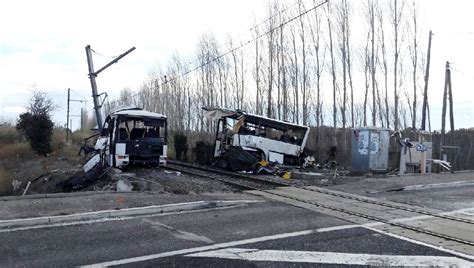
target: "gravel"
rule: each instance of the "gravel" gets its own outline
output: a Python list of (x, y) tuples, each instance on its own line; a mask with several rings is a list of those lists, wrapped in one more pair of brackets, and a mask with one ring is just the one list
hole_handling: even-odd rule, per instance
[(196, 176), (191, 176), (173, 171), (166, 170), (162, 168), (135, 168), (128, 171), (135, 173), (137, 177), (152, 181), (161, 184), (164, 189), (164, 193), (183, 194), (195, 194), (221, 192), (223, 193), (234, 192), (240, 192), (241, 190), (237, 187), (218, 181), (213, 180)]

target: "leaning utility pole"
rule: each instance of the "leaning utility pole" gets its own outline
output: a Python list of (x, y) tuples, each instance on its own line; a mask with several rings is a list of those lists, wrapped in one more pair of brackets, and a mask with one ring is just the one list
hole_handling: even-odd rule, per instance
[(445, 127), (447, 99), (449, 99), (450, 113), (450, 122), (451, 132), (455, 131), (454, 130), (454, 122), (453, 107), (452, 94), (451, 73), (450, 64), (447, 60), (446, 64), (445, 77), (445, 83), (443, 97), (442, 115), (441, 138), (441, 148), (444, 144), (445, 136)]
[(422, 114), (421, 130), (426, 130), (425, 124), (428, 101), (428, 97), (427, 93), (428, 89), (429, 73), (430, 64), (431, 48), (431, 42), (433, 33), (430, 29), (429, 35), (429, 39), (427, 57), (427, 62), (425, 76), (425, 82), (423, 99)]
[(99, 103), (99, 96), (97, 89), (96, 78), (100, 72), (101, 72), (131, 52), (136, 49), (133, 47), (117, 57), (113, 60), (97, 71), (94, 71), (94, 69), (91, 51), (92, 50), (89, 44), (85, 47), (88, 64), (89, 74), (92, 91), (92, 95), (94, 104), (94, 108), (99, 131), (100, 133), (102, 130), (102, 122), (101, 111), (102, 103)]

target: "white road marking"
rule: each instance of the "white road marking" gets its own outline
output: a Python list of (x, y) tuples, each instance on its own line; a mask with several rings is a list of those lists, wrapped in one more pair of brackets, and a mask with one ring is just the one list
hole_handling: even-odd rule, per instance
[(184, 255), (188, 257), (205, 257), (231, 259), (254, 261), (281, 262), (313, 263), (324, 264), (357, 265), (384, 266), (425, 266), (448, 267), (453, 266), (462, 267), (466, 267), (474, 265), (474, 263), (454, 257), (436, 256), (422, 256), (400, 255), (385, 255), (363, 254), (328, 252), (297, 251), (281, 250), (266, 250), (237, 248), (227, 248), (214, 251), (210, 251)]
[(30, 226), (24, 227), (20, 227), (8, 229), (1, 229), (0, 233), (20, 231), (35, 229), (50, 228), (55, 227), (74, 226), (95, 223), (101, 223), (115, 221), (119, 221), (135, 219), (144, 218), (158, 217), (171, 215), (184, 214), (214, 210), (222, 210), (244, 206), (246, 205), (244, 204), (240, 205), (231, 206), (223, 207), (219, 207), (204, 209), (200, 209), (189, 211), (171, 212), (145, 215), (131, 216), (126, 216), (110, 218), (102, 218), (90, 220), (82, 220), (70, 222), (49, 224)]
[[(261, 203), (266, 201), (260, 200), (212, 200), (210, 201), (199, 201), (180, 203), (148, 206), (140, 207), (124, 208), (117, 210), (116, 209), (78, 213), (63, 215), (47, 216), (28, 218), (23, 218), (0, 220), (0, 228), (9, 228), (5, 226), (23, 225), (27, 224), (32, 226), (43, 225), (54, 225), (55, 223), (80, 222), (93, 222), (95, 220), (115, 218), (138, 217), (149, 215), (170, 213), (179, 212), (188, 212), (200, 211), (208, 209), (226, 208), (231, 207), (240, 206), (252, 203)], [(171, 209), (169, 208), (175, 208), (175, 212)], [(199, 207), (208, 205), (206, 207)]]
[(366, 225), (364, 225), (360, 226), (376, 232), (389, 236), (412, 243), (432, 248), (441, 251), (457, 256), (468, 259), (474, 261), (474, 256), (466, 254), (434, 245), (419, 241), (409, 238), (377, 229)]
[(212, 245), (193, 248), (172, 251), (166, 252), (143, 256), (112, 261), (94, 264), (83, 266), (81, 267), (106, 267), (116, 265), (120, 265), (150, 260), (172, 256), (188, 254), (198, 252), (238, 246), (248, 244), (273, 240), (293, 237), (311, 234), (317, 232), (313, 230), (306, 230), (304, 231), (294, 232), (261, 237), (241, 240), (216, 244)]
[(474, 185), (474, 181), (454, 181), (456, 182), (436, 183), (432, 184), (416, 185), (412, 185), (403, 187), (404, 192), (405, 191), (412, 191), (430, 189), (437, 188), (454, 187), (467, 186)]
[(373, 191), (367, 192), (372, 194), (388, 192), (403, 191), (418, 191), (430, 189), (443, 188), (453, 187), (468, 186), (474, 185), (474, 181), (457, 181), (453, 182), (439, 183), (430, 184), (410, 185), (397, 188), (392, 188)]
[(334, 231), (343, 230), (354, 228), (360, 227), (362, 226), (355, 224), (351, 224), (353, 225), (345, 225), (329, 227), (316, 229), (316, 232), (321, 233)]
[[(307, 235), (315, 233), (327, 232), (355, 228), (360, 227), (369, 229), (376, 232), (380, 233), (413, 243), (425, 246), (444, 252), (471, 260), (474, 260), (474, 256), (461, 253), (415, 240), (389, 233), (373, 228), (371, 227), (383, 225), (386, 223), (376, 222), (372, 222), (362, 225), (346, 225), (323, 228), (312, 230), (308, 230), (261, 237), (257, 238), (247, 239), (223, 243), (200, 247), (164, 252), (155, 254), (112, 261), (88, 265), (82, 267), (104, 267), (138, 262), (173, 256), (179, 255), (190, 254), (192, 253), (238, 246), (248, 244), (267, 241), (299, 236)], [(415, 216), (417, 217), (394, 219), (394, 221), (401, 221), (414, 220), (424, 216)], [(457, 213), (471, 209), (473, 208), (466, 209), (449, 212), (444, 212), (439, 214), (447, 215), (451, 213)], [(429, 218), (432, 216), (425, 216)]]
[(150, 224), (155, 230), (162, 231), (163, 229), (169, 231), (170, 234), (177, 238), (185, 240), (189, 240), (193, 241), (202, 242), (209, 244), (214, 243), (214, 241), (205, 236), (198, 235), (193, 233), (180, 230), (156, 221), (152, 221), (148, 219), (144, 219), (144, 221)]
[(458, 214), (472, 219), (474, 215), (474, 208), (467, 208), (463, 209), (447, 212), (440, 213), (440, 215), (453, 215)]

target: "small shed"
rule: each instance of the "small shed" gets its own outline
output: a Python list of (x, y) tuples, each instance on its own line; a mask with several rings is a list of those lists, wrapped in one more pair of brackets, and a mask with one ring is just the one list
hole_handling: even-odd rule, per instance
[(351, 135), (352, 147), (352, 171), (357, 172), (388, 172), (388, 163), (390, 139), (390, 129), (386, 128), (369, 127), (353, 128)]

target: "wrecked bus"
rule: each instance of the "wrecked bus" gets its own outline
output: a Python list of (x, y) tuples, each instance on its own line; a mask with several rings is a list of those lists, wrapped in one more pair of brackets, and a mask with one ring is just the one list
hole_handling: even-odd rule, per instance
[(258, 159), (283, 164), (301, 164), (303, 153), (310, 129), (309, 127), (295, 124), (248, 113), (240, 110), (235, 110), (220, 108), (210, 108), (204, 107), (204, 116), (209, 119), (213, 120), (217, 120), (217, 126), (214, 150), (214, 156), (219, 157), (232, 147), (239, 147), (252, 154)]
[(95, 146), (95, 150), (100, 151), (100, 160), (109, 166), (121, 168), (131, 164), (156, 164), (165, 165), (167, 158), (167, 117), (161, 114), (150, 112), (134, 107), (129, 107), (118, 109), (107, 116), (103, 127)]

